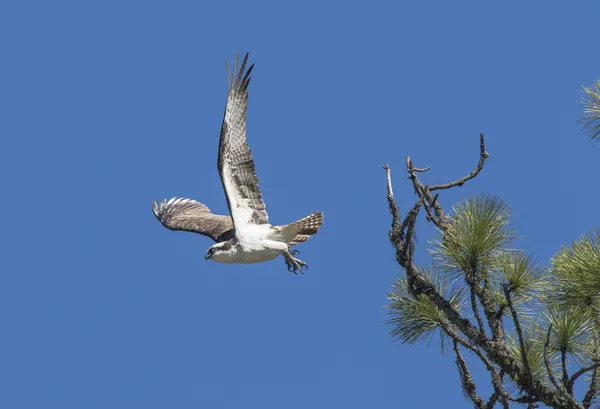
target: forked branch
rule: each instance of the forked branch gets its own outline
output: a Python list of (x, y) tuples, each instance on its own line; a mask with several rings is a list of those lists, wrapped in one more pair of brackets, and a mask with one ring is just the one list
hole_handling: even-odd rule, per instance
[(456, 356), (456, 362), (459, 372), (464, 391), (466, 392), (471, 400), (474, 404), (476, 408), (483, 409), (487, 408), (484, 402), (477, 394), (475, 382), (469, 370), (466, 362), (461, 354), (460, 349), (456, 340), (453, 341), (453, 346)]

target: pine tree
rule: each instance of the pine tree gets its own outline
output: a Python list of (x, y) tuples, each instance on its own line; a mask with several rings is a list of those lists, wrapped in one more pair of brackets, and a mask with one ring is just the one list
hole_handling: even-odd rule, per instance
[[(533, 256), (514, 248), (515, 232), (511, 226), (511, 216), (509, 206), (497, 197), (483, 195), (471, 197), (454, 206), (448, 215), (438, 200), (438, 192), (460, 186), (480, 174), (487, 157), (484, 136), (480, 135), (480, 159), (475, 170), (465, 177), (449, 183), (427, 186), (420, 181), (419, 174), (428, 170), (414, 167), (410, 157), (406, 158), (406, 169), (418, 199), (403, 218), (393, 195), (390, 167), (386, 165), (388, 201), (393, 221), (389, 236), (403, 273), (397, 277), (388, 294), (390, 318), (387, 322), (392, 336), (404, 342), (415, 343), (436, 337), (443, 350), (453, 350), (464, 394), (473, 402), (475, 408), (522, 407), (533, 408), (543, 404), (553, 408), (588, 409), (599, 396), (600, 366), (600, 230), (596, 230), (558, 251), (547, 266), (540, 265)], [(437, 228), (439, 235), (430, 241), (431, 265), (419, 266), (413, 258), (417, 217), (421, 211)], [(592, 89), (585, 89), (589, 102), (586, 106), (586, 127), (591, 130), (593, 139), (600, 139), (600, 90), (598, 82)], [(475, 380), (470, 371), (468, 361), (478, 359), (489, 372), (489, 378)], [(483, 398), (477, 391), (477, 382), (491, 382), (494, 393)]]

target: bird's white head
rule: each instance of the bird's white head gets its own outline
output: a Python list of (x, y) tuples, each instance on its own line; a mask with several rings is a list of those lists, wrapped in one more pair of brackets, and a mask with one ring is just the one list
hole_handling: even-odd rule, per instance
[(235, 250), (234, 245), (231, 241), (227, 241), (215, 244), (208, 249), (205, 255), (205, 261), (210, 259), (216, 262), (226, 263), (231, 261), (234, 255)]

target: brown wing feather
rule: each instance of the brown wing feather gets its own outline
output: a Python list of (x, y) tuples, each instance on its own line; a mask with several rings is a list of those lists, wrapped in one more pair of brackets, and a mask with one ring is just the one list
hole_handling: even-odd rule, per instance
[(281, 226), (276, 226), (275, 229), (279, 230), (283, 236), (284, 240), (288, 243), (288, 247), (290, 248), (309, 239), (311, 235), (316, 235), (323, 223), (323, 212), (313, 212), (313, 213), (296, 222)]
[(235, 224), (263, 224), (268, 223), (268, 217), (266, 209), (258, 183), (259, 181), (251, 152), (246, 139), (246, 117), (248, 93), (247, 89), (250, 82), (250, 74), (254, 65), (252, 65), (244, 72), (249, 57), (246, 53), (238, 72), (238, 54), (231, 77), (228, 69), (228, 97), (222, 125), (219, 145), (218, 166), (220, 176), (225, 191), (230, 212)]
[(232, 217), (212, 214), (207, 206), (194, 200), (182, 198), (173, 198), (169, 200), (163, 200), (160, 205), (153, 201), (153, 211), (158, 220), (166, 227), (172, 230), (178, 230), (192, 232), (200, 234), (209, 237), (217, 242), (225, 241), (234, 236)]

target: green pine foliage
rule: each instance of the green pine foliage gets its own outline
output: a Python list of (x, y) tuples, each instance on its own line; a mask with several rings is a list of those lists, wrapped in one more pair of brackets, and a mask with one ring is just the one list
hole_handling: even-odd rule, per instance
[[(515, 359), (522, 361), (525, 357), (533, 378), (552, 389), (553, 381), (567, 389), (570, 376), (579, 370), (600, 361), (600, 231), (596, 230), (571, 244), (560, 249), (552, 258), (548, 266), (541, 265), (530, 255), (513, 247), (516, 237), (510, 218), (510, 210), (506, 203), (494, 196), (473, 196), (454, 206), (449, 223), (436, 239), (431, 241), (432, 266), (418, 269), (433, 285), (437, 293), (449, 301), (455, 311), (473, 322), (482, 322), (484, 304), (473, 301), (476, 293), (480, 301), (491, 300), (491, 309), (501, 317), (506, 348)], [(403, 273), (397, 277), (388, 295), (390, 319), (386, 321), (394, 338), (409, 343), (438, 340), (444, 351), (452, 341), (448, 329), (456, 335), (458, 331), (429, 296), (412, 292), (406, 277)], [(519, 393), (518, 378), (509, 376), (502, 381), (509, 393)], [(505, 291), (510, 293), (510, 302), (521, 324), (521, 341)], [(587, 371), (580, 381), (592, 382), (595, 372)], [(483, 330), (487, 336), (491, 336), (491, 328), (486, 325)], [(546, 366), (545, 357), (549, 360), (549, 371)], [(599, 397), (596, 391), (594, 399)]]
[(579, 121), (584, 129), (589, 132), (591, 139), (597, 142), (600, 138), (600, 78), (591, 86), (582, 88), (583, 95), (582, 99), (583, 113), (583, 117)]

